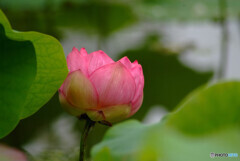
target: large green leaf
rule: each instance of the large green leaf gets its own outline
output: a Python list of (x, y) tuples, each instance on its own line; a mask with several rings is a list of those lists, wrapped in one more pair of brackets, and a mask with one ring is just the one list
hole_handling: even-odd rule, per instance
[(65, 78), (68, 72), (66, 64), (65, 56), (61, 45), (57, 40), (52, 37), (44, 35), (38, 34), (34, 35), (31, 35), (31, 40), (35, 45), (35, 49), (37, 61), (37, 74), (35, 80), (30, 89), (25, 105), (22, 115), (22, 119), (29, 116), (35, 112), (41, 107), (53, 96), (56, 91), (60, 86)]
[(63, 50), (60, 43), (55, 39), (53, 37), (35, 32), (21, 32), (13, 31), (7, 19), (0, 9), (0, 51), (1, 56), (0, 77), (1, 96), (0, 107), (0, 138), (9, 133), (17, 124), (20, 119), (27, 117), (34, 113), (52, 97), (67, 75), (67, 68)]
[(92, 151), (93, 161), (99, 161), (103, 160), (108, 161), (145, 161), (143, 160), (156, 161), (160, 160), (169, 161), (184, 161), (188, 160), (201, 161), (211, 161), (210, 154), (211, 152), (220, 153), (240, 153), (240, 142), (239, 138), (240, 134), (240, 98), (240, 82), (226, 82), (204, 87), (203, 87), (192, 93), (178, 106), (177, 110), (166, 117), (162, 122), (151, 125), (143, 125), (136, 121), (128, 121), (117, 125), (109, 130), (101, 143), (95, 146)]

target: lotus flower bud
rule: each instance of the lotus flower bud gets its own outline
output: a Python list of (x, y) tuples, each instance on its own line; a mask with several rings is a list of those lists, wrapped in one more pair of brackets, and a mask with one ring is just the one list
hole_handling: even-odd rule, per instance
[(132, 63), (130, 61), (127, 57), (124, 57), (115, 63), (109, 56), (102, 51), (96, 51), (90, 54), (83, 48), (79, 51), (74, 47), (71, 53), (67, 57), (67, 63), (69, 70), (69, 74), (59, 90), (59, 95), (60, 101), (64, 109), (72, 115), (80, 117), (83, 114), (87, 114), (89, 118), (95, 121), (105, 121), (111, 123), (125, 119), (136, 113), (142, 104), (143, 96), (144, 78), (141, 65), (136, 61)]

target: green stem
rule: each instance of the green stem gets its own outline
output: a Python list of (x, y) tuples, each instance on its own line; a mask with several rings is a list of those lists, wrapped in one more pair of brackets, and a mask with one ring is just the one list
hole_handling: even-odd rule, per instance
[(96, 123), (87, 117), (83, 118), (87, 121), (86, 122), (83, 132), (81, 136), (80, 147), (80, 152), (79, 161), (84, 161), (85, 154), (86, 148), (86, 143), (89, 132), (94, 125)]
[(220, 55), (220, 59), (219, 70), (217, 74), (217, 79), (220, 79), (224, 77), (226, 72), (227, 62), (227, 58), (228, 58), (227, 54), (228, 46), (228, 37), (227, 20), (227, 1), (225, 0), (219, 0), (220, 19), (221, 33)]

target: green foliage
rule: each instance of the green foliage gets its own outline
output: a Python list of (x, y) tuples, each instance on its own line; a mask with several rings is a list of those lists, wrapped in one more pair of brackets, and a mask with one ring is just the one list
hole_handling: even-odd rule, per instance
[(0, 10), (0, 36), (1, 40), (0, 47), (1, 59), (0, 78), (1, 76), (0, 84), (2, 92), (1, 91), (0, 114), (0, 138), (8, 134), (17, 124), (20, 119), (25, 118), (36, 112), (41, 107), (52, 97), (67, 75), (67, 69), (64, 54), (61, 45), (57, 40), (50, 36), (34, 32), (21, 32), (13, 31), (7, 19)]
[(240, 102), (239, 98), (240, 92), (240, 82), (224, 82), (200, 88), (191, 94), (183, 101), (178, 106), (176, 110), (159, 123), (151, 125), (143, 125), (136, 121), (127, 121), (117, 125), (110, 129), (105, 136), (102, 142), (94, 147), (92, 151), (93, 161), (99, 161), (103, 160), (108, 161), (119, 161), (123, 160), (128, 161), (146, 161), (144, 160), (155, 161), (161, 160), (170, 161), (187, 161), (185, 160), (206, 161), (211, 160), (210, 155), (211, 152), (220, 153), (227, 153), (231, 152), (240, 154), (240, 142), (239, 138), (240, 132), (240, 121), (239, 117), (240, 113)]
[(240, 110), (240, 102), (239, 98), (240, 94), (240, 87), (239, 82), (231, 82), (227, 83), (220, 83), (213, 86), (208, 87), (208, 86), (200, 90), (196, 91), (191, 95), (187, 97), (185, 101), (184, 101), (179, 105), (179, 109), (176, 113), (169, 117), (167, 124), (169, 126), (173, 126), (182, 132), (191, 135), (202, 135), (206, 133), (212, 133), (215, 131), (220, 131), (226, 128), (233, 127), (240, 127), (240, 116), (239, 118)]

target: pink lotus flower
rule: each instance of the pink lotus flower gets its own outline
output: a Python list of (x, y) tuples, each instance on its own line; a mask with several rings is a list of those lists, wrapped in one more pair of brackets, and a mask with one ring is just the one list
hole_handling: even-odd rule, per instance
[(135, 60), (132, 64), (127, 57), (124, 57), (115, 63), (110, 57), (101, 50), (88, 54), (86, 50), (83, 48), (79, 51), (74, 47), (67, 58), (67, 62), (69, 70), (69, 74), (59, 90), (60, 101), (66, 111), (75, 116), (79, 116), (83, 114), (87, 114), (89, 118), (95, 121), (106, 121), (112, 123), (129, 117), (138, 111), (142, 103), (143, 97), (144, 78), (141, 65)]

